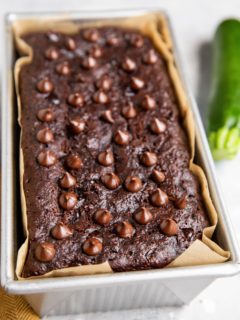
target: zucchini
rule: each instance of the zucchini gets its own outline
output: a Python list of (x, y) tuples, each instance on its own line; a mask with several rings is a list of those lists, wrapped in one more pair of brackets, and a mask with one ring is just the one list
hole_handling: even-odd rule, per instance
[(209, 103), (208, 108), (209, 112), (208, 119), (208, 131), (209, 143), (215, 160), (228, 159), (234, 158), (240, 149), (240, 21), (235, 19), (229, 19), (222, 22), (218, 27), (215, 34), (213, 42), (213, 58), (212, 79)]

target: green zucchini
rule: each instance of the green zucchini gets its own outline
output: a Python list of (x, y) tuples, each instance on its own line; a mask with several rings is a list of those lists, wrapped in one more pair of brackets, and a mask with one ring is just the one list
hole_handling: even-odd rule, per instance
[(208, 119), (208, 134), (210, 146), (213, 154), (214, 159), (218, 160), (225, 159), (233, 159), (240, 150), (240, 20), (229, 19), (222, 22), (218, 27), (215, 34), (213, 42), (213, 61), (212, 80), (210, 98), (208, 108), (209, 112)]

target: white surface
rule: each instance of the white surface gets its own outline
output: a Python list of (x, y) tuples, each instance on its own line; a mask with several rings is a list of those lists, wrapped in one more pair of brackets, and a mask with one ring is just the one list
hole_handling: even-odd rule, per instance
[[(86, 1), (74, 0), (43, 0), (39, 1), (27, 0), (11, 0), (6, 1), (2, 0), (0, 4), (1, 19), (3, 13), (14, 11), (54, 11), (115, 8), (123, 8), (130, 7), (134, 8), (145, 7), (160, 7), (166, 10), (171, 17), (182, 57), (184, 68), (188, 82), (190, 83), (197, 99), (202, 115), (206, 105), (207, 93), (209, 82), (209, 71), (210, 55), (208, 43), (212, 38), (214, 30), (220, 20), (230, 16), (236, 16), (240, 17), (240, 0), (204, 0), (200, 1), (186, 0), (163, 0), (159, 1), (149, 0), (141, 0), (135, 1), (123, 0), (119, 1), (103, 0), (90, 0)], [(240, 290), (240, 276), (230, 279), (220, 279), (213, 284), (198, 297), (191, 305), (179, 310), (151, 310), (133, 311), (129, 312), (123, 311), (113, 314), (81, 316), (74, 318), (72, 316), (64, 319), (83, 319), (91, 320), (110, 319), (147, 320), (172, 319), (186, 320), (194, 318), (199, 319), (222, 320), (228, 318), (232, 320), (236, 320), (240, 319), (240, 306), (239, 302)], [(240, 211), (239, 206), (240, 200), (240, 156), (233, 161), (223, 162), (216, 164), (218, 174), (228, 208), (236, 231), (240, 234)], [(2, 54), (0, 50), (0, 59)]]

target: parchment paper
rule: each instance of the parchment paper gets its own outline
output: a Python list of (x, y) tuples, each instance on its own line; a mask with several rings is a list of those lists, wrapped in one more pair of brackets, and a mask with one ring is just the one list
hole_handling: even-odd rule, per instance
[[(21, 99), (19, 93), (19, 73), (23, 65), (31, 62), (33, 53), (31, 48), (20, 37), (28, 32), (47, 31), (56, 31), (68, 34), (73, 34), (78, 32), (80, 28), (91, 26), (99, 27), (108, 25), (121, 27), (138, 29), (142, 33), (150, 37), (156, 48), (161, 54), (166, 62), (171, 80), (179, 103), (179, 106), (183, 121), (183, 125), (188, 137), (190, 149), (191, 159), (189, 165), (190, 169), (200, 182), (202, 196), (210, 221), (210, 226), (204, 229), (201, 240), (196, 240), (189, 248), (166, 267), (174, 267), (221, 263), (230, 258), (230, 253), (224, 250), (211, 240), (214, 231), (218, 220), (217, 214), (210, 197), (207, 181), (203, 170), (197, 165), (193, 163), (195, 148), (195, 137), (193, 117), (180, 79), (176, 68), (172, 51), (172, 43), (166, 19), (162, 14), (150, 14), (138, 17), (116, 20), (113, 21), (109, 20), (90, 23), (75, 23), (59, 19), (44, 20), (34, 19), (17, 21), (14, 25), (14, 31), (16, 44), (18, 51), (22, 56), (16, 63), (14, 72), (15, 78), (18, 107), (19, 122), (21, 126)], [(28, 251), (28, 236), (26, 206), (25, 196), (23, 188), (24, 160), (20, 140), (20, 166), (21, 196), (23, 223), (26, 240), (19, 250), (17, 260), (16, 274), (19, 280), (25, 280), (21, 276), (22, 271)], [(108, 262), (96, 265), (87, 265), (61, 269), (52, 271), (42, 276), (32, 277), (30, 278), (38, 278), (62, 276), (72, 276), (99, 273), (106, 273), (113, 272)]]

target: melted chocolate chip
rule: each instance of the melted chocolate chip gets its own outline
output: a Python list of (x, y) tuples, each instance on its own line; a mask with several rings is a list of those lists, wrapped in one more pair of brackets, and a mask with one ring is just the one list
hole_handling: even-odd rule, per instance
[(103, 90), (99, 90), (93, 95), (93, 99), (96, 103), (101, 104), (105, 104), (109, 101), (108, 97), (104, 91)]
[(82, 132), (83, 131), (85, 127), (85, 122), (79, 117), (77, 116), (75, 117), (70, 120), (69, 121), (69, 125), (71, 130), (74, 134), (78, 134)]
[(97, 210), (94, 216), (94, 219), (96, 223), (102, 226), (105, 226), (109, 224), (112, 219), (112, 215), (109, 210), (104, 209), (101, 209)]
[(152, 152), (144, 152), (141, 157), (141, 163), (146, 166), (149, 167), (155, 165), (157, 163), (158, 159), (156, 154)]
[(143, 46), (144, 42), (143, 37), (140, 35), (132, 35), (130, 39), (130, 41), (131, 45), (132, 45), (137, 48), (141, 48)]
[(68, 102), (71, 106), (76, 107), (82, 107), (84, 104), (84, 100), (83, 96), (79, 93), (73, 93), (71, 94), (70, 94), (68, 98)]
[(107, 173), (102, 176), (101, 179), (102, 183), (109, 189), (112, 190), (116, 189), (120, 186), (121, 182), (120, 179), (115, 173), (111, 172), (112, 173)]
[(92, 57), (96, 58), (100, 58), (102, 56), (103, 52), (102, 48), (100, 46), (96, 45), (95, 45), (91, 47), (89, 51), (89, 53)]
[(128, 57), (125, 57), (122, 63), (122, 67), (125, 71), (130, 72), (136, 70), (136, 65), (135, 61)]
[(132, 89), (136, 90), (137, 91), (143, 88), (145, 84), (143, 80), (141, 78), (137, 77), (132, 77), (131, 80), (131, 85)]
[(48, 108), (44, 109), (42, 109), (38, 111), (37, 117), (40, 121), (45, 122), (50, 122), (54, 119), (54, 115), (52, 110)]
[(95, 256), (101, 253), (103, 248), (102, 242), (98, 239), (93, 237), (88, 239), (83, 243), (83, 248), (82, 246), (84, 253), (85, 253), (90, 256)]
[(111, 46), (118, 46), (120, 42), (120, 39), (117, 37), (113, 35), (112, 35), (108, 37), (107, 40), (107, 44)]
[(63, 75), (69, 75), (71, 71), (70, 68), (69, 63), (67, 61), (63, 61), (65, 62), (60, 63), (56, 66), (56, 70), (58, 74)]
[(72, 236), (73, 232), (73, 230), (68, 227), (68, 226), (61, 222), (59, 222), (51, 231), (52, 236), (56, 239), (59, 240), (61, 240), (69, 237)]
[(152, 173), (152, 177), (155, 182), (159, 184), (161, 183), (165, 180), (165, 176), (163, 172), (159, 171), (154, 169)]
[(132, 237), (134, 233), (134, 229), (132, 225), (127, 221), (122, 221), (124, 222), (118, 222), (120, 223), (116, 224), (115, 229), (119, 237), (124, 238), (130, 238)]
[(132, 103), (129, 103), (129, 104), (123, 107), (122, 110), (122, 115), (127, 119), (131, 119), (136, 117), (137, 113), (137, 112)]
[(182, 196), (181, 198), (177, 199), (174, 201), (174, 205), (179, 209), (184, 209), (186, 207), (187, 203), (187, 199), (186, 195)]
[(113, 164), (114, 162), (114, 158), (113, 154), (111, 150), (108, 150), (104, 151), (100, 153), (99, 153), (98, 157), (98, 161), (101, 165), (105, 166), (109, 166)]
[(140, 224), (145, 225), (152, 221), (153, 217), (153, 216), (149, 209), (145, 208), (146, 207), (141, 207), (134, 215), (134, 219)]
[(101, 116), (102, 119), (109, 123), (114, 123), (114, 120), (112, 115), (112, 111), (110, 110), (106, 110), (106, 112), (105, 110)]
[(157, 118), (154, 118), (151, 123), (150, 126), (151, 131), (156, 134), (158, 134), (163, 133), (166, 129), (166, 124), (162, 121)]
[(145, 95), (142, 101), (141, 105), (143, 109), (147, 110), (151, 110), (155, 109), (156, 105), (156, 103), (154, 99), (148, 95)]
[(172, 219), (168, 218), (169, 219), (165, 219), (160, 222), (160, 228), (163, 233), (168, 236), (172, 236), (177, 235), (178, 231), (178, 227), (176, 222)]
[(158, 59), (157, 55), (155, 51), (151, 49), (151, 50), (148, 51), (143, 57), (143, 61), (147, 64), (154, 64), (156, 63)]
[(158, 206), (163, 206), (167, 204), (169, 200), (167, 194), (159, 188), (157, 188), (151, 195), (150, 199), (152, 204), (155, 206), (160, 207)]
[(80, 157), (76, 155), (69, 155), (66, 160), (66, 164), (68, 168), (76, 170), (81, 169), (83, 167), (83, 163)]
[(83, 58), (81, 65), (86, 69), (92, 69), (96, 67), (97, 63), (96, 59), (94, 57), (90, 56), (87, 56)]
[(44, 79), (40, 80), (37, 84), (37, 90), (41, 93), (51, 93), (54, 89), (54, 87), (52, 83), (49, 79)]
[(39, 130), (36, 136), (38, 141), (41, 143), (46, 144), (51, 143), (49, 142), (53, 142), (54, 138), (54, 136), (51, 130), (52, 129), (46, 128)]
[(70, 210), (74, 208), (77, 203), (77, 195), (75, 193), (71, 192), (64, 192), (66, 193), (62, 193), (59, 198), (59, 203), (62, 208), (66, 210)]
[(47, 262), (51, 261), (54, 257), (56, 253), (56, 252), (55, 248), (53, 244), (48, 242), (42, 242), (44, 243), (40, 243), (36, 246), (35, 253), (35, 257), (38, 261), (43, 262)]
[(76, 48), (76, 43), (74, 39), (70, 37), (67, 37), (65, 41), (65, 47), (70, 51), (74, 51)]
[(47, 150), (40, 152), (37, 159), (38, 159), (38, 163), (42, 166), (47, 167), (53, 166), (57, 162), (57, 158), (56, 154), (53, 151)]
[(76, 178), (69, 173), (67, 172), (66, 171), (64, 175), (61, 179), (60, 182), (60, 186), (63, 188), (70, 188), (76, 185)]
[(136, 176), (128, 176), (125, 181), (125, 188), (129, 191), (134, 193), (139, 191), (141, 190), (143, 185), (142, 186), (142, 182), (140, 178)]
[(59, 53), (57, 49), (53, 47), (48, 48), (45, 52), (45, 57), (49, 60), (55, 60), (59, 58)]
[(119, 130), (118, 130), (115, 135), (114, 138), (115, 143), (119, 144), (120, 145), (127, 145), (129, 143), (130, 139), (129, 133), (125, 131), (126, 132)]
[(83, 38), (88, 41), (91, 42), (97, 42), (99, 39), (100, 35), (97, 29), (93, 28), (88, 29), (84, 30), (83, 34)]
[(112, 85), (112, 81), (110, 77), (106, 75), (103, 76), (99, 79), (96, 81), (96, 86), (98, 89), (102, 89), (104, 91), (108, 91), (110, 90)]

